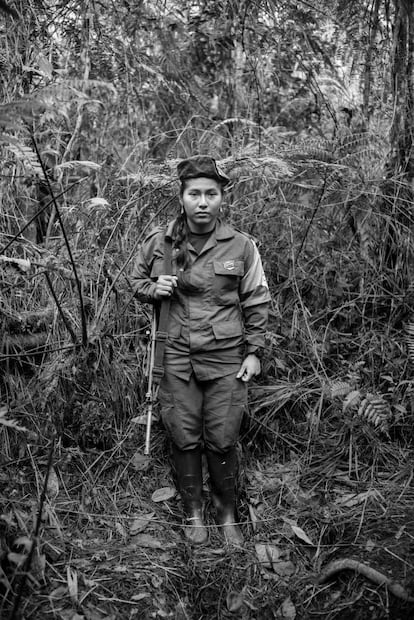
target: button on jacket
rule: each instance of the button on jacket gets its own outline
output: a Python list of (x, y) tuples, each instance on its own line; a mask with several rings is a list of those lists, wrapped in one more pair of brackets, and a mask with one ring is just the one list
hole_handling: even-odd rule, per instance
[[(178, 284), (171, 298), (168, 326), (168, 338), (165, 353), (165, 364), (169, 371), (181, 378), (188, 380), (193, 370), (199, 380), (208, 380), (237, 371), (243, 356), (256, 351), (264, 346), (264, 338), (267, 322), (270, 297), (266, 279), (257, 247), (251, 238), (218, 220), (214, 230), (199, 254), (189, 242), (190, 265), (184, 272), (177, 268), (175, 257), (177, 250), (172, 252), (172, 274), (178, 276)], [(170, 222), (167, 231), (160, 228), (153, 231), (145, 240), (133, 267), (132, 280), (136, 297), (144, 302), (153, 303), (157, 277), (165, 274), (164, 259), (164, 236), (171, 237), (174, 222)]]

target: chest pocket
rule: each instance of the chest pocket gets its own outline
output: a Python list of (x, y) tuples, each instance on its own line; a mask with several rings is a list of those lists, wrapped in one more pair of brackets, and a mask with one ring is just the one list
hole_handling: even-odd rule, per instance
[(240, 260), (230, 260), (214, 261), (213, 266), (214, 271), (213, 288), (214, 294), (218, 302), (225, 304), (231, 304), (235, 302), (238, 296), (237, 294), (239, 282), (244, 273), (244, 261)]

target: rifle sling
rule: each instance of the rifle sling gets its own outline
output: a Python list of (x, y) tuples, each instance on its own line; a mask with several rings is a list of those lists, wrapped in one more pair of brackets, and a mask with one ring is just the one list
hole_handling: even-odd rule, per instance
[[(158, 387), (164, 374), (164, 368), (163, 364), (164, 354), (168, 333), (168, 322), (171, 298), (169, 296), (162, 300), (160, 306), (157, 327), (155, 335), (155, 346), (153, 368), (152, 374), (155, 387)], [(169, 237), (165, 237), (164, 246), (164, 271), (165, 275), (172, 275), (172, 242)]]

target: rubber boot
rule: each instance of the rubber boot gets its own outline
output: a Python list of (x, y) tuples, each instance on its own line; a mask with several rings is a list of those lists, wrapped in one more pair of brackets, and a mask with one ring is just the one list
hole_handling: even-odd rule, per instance
[(203, 521), (202, 492), (202, 475), (201, 452), (200, 448), (186, 451), (181, 450), (173, 444), (172, 449), (173, 458), (177, 480), (177, 485), (182, 499), (185, 518), (187, 523), (184, 532), (187, 539), (194, 544), (201, 544), (207, 541), (208, 536), (206, 528)]
[(223, 533), (227, 543), (237, 545), (243, 544), (243, 536), (237, 523), (236, 518), (236, 498), (235, 481), (237, 470), (237, 456), (236, 449), (232, 448), (228, 452), (220, 454), (209, 450), (206, 451), (209, 472), (212, 490), (212, 495), (217, 514), (217, 523), (222, 526)]

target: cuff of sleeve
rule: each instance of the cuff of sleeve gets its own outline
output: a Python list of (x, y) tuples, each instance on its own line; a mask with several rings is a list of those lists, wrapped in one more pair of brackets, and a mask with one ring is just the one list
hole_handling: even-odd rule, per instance
[(258, 359), (262, 359), (264, 354), (264, 349), (260, 347), (254, 346), (249, 346), (247, 349), (247, 353), (248, 355), (251, 354), (255, 355)]

